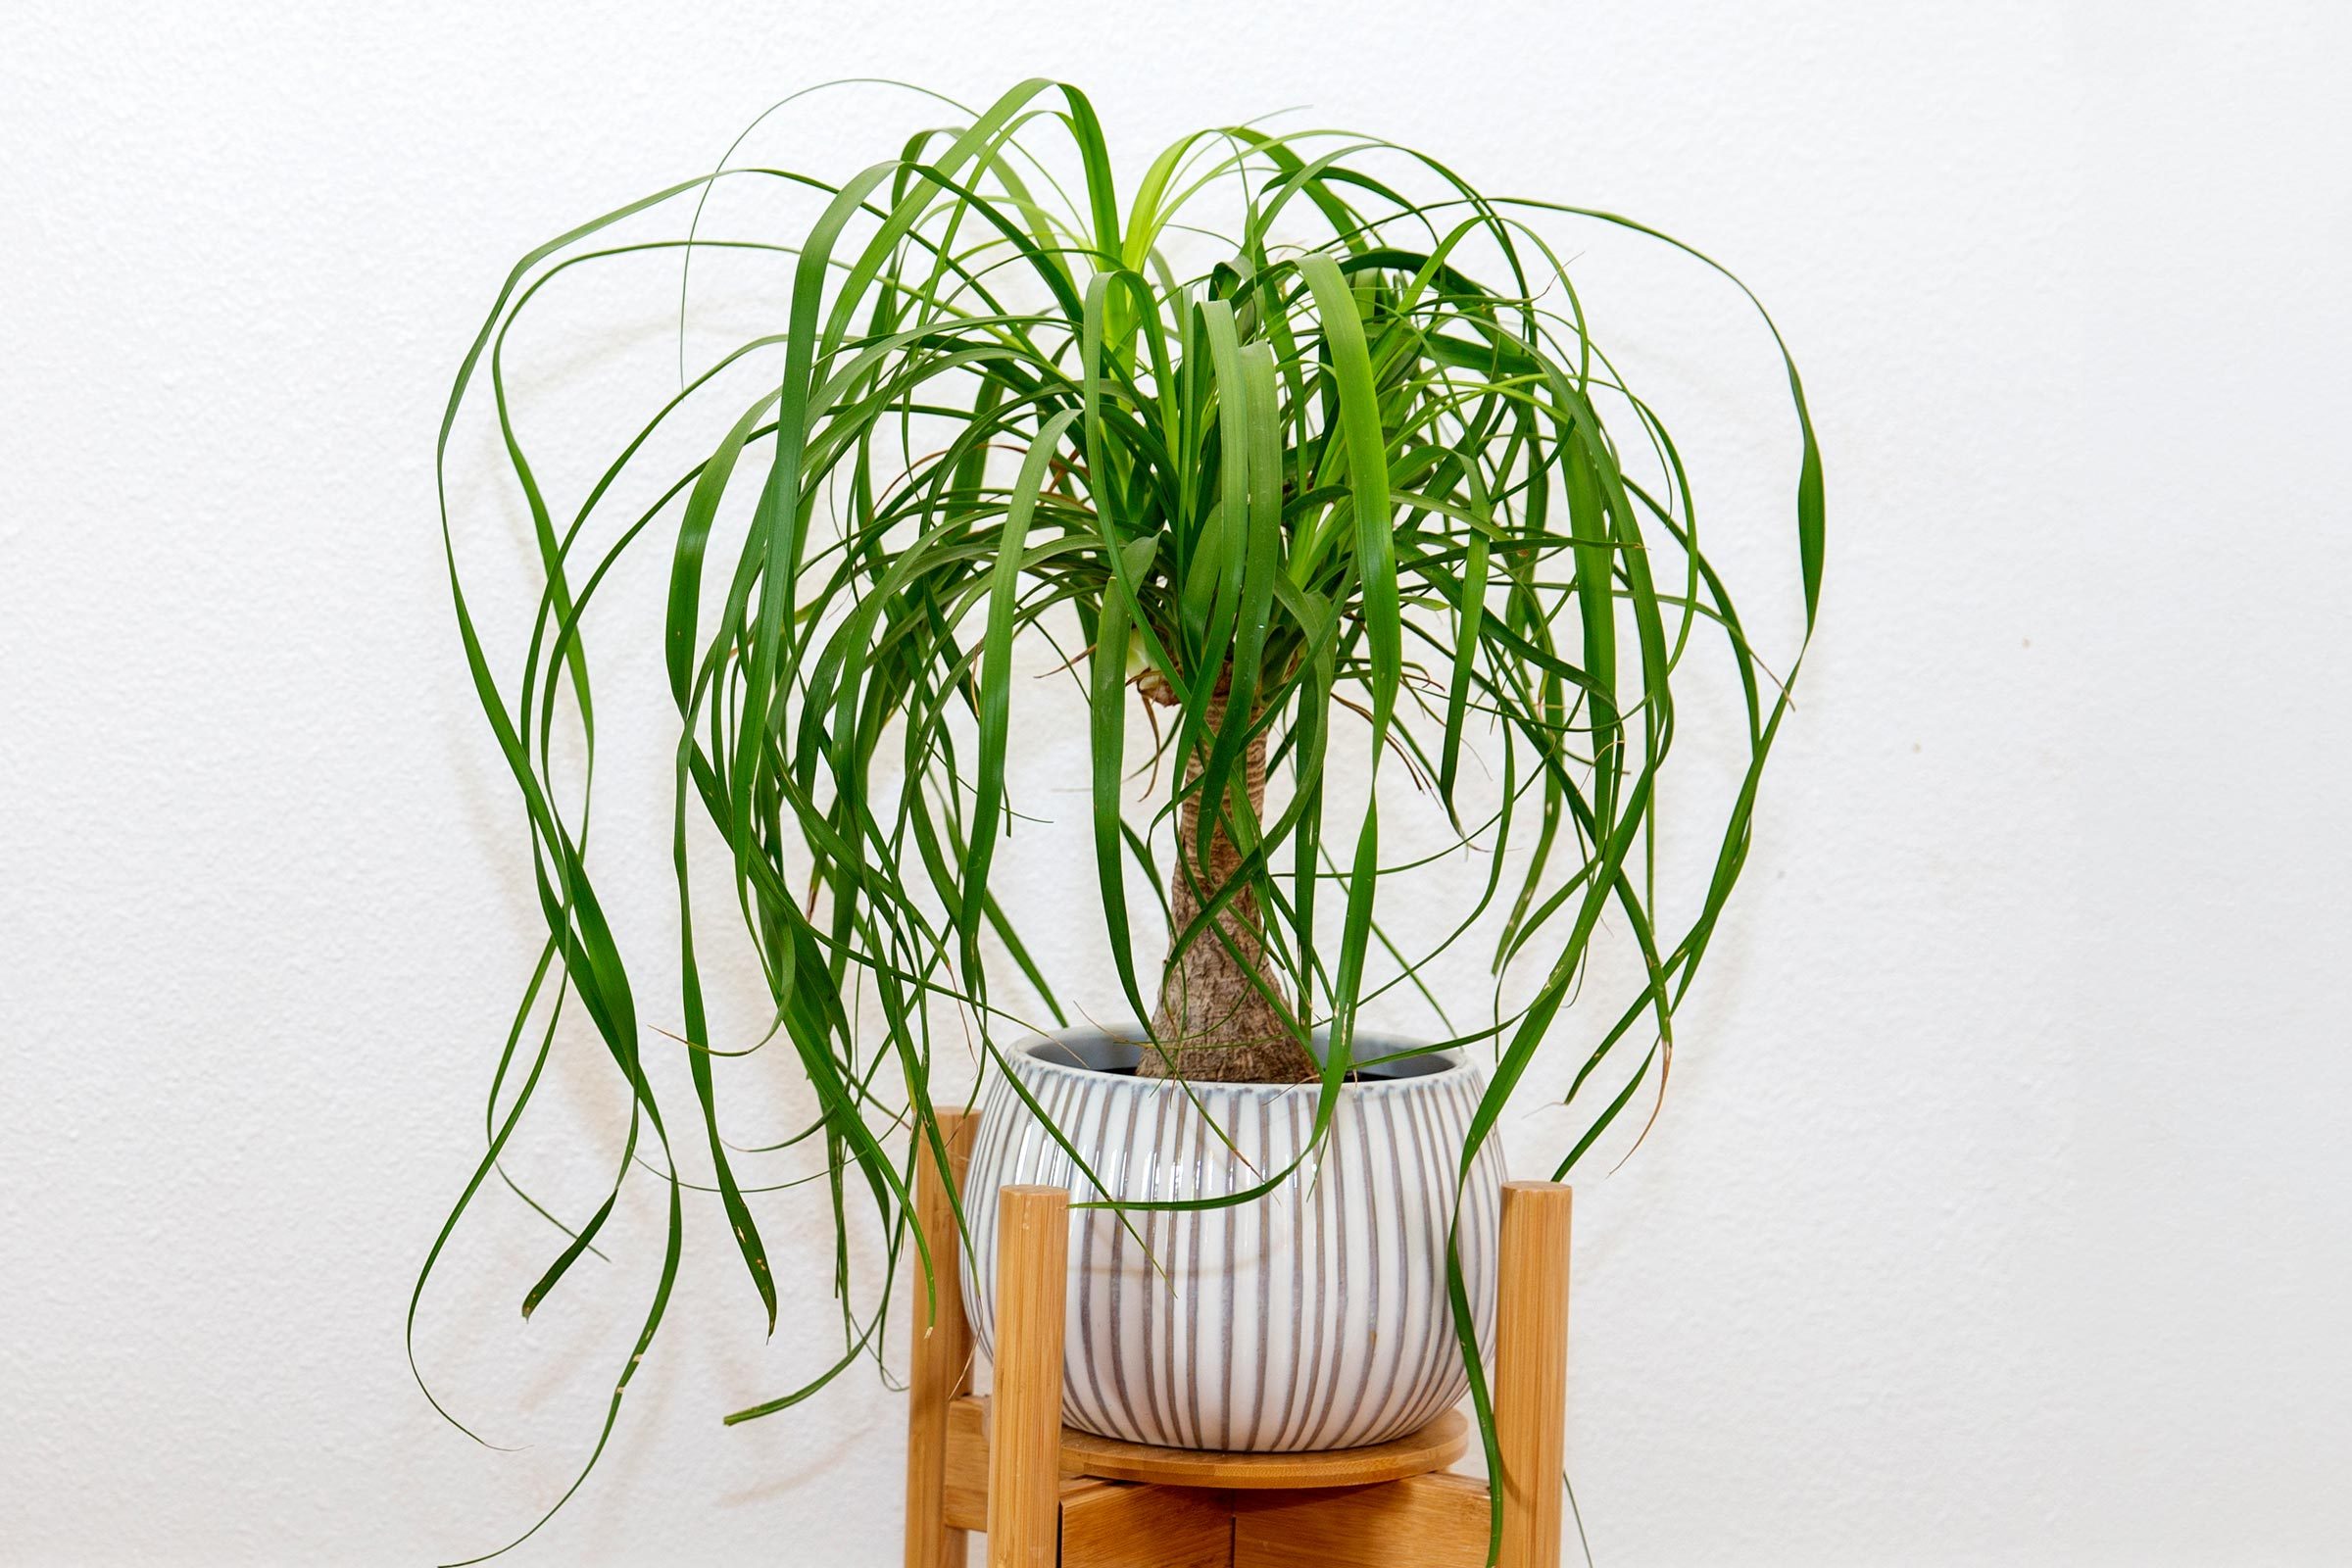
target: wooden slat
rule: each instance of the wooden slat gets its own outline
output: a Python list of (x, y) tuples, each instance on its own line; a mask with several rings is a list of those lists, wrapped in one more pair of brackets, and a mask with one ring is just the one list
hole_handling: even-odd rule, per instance
[[(948, 1526), (959, 1532), (983, 1532), (987, 1529), (989, 1457), (985, 1427), (986, 1401), (966, 1396), (954, 1400), (949, 1408), (943, 1509)], [(1059, 1494), (1065, 1503), (1072, 1494), (1110, 1484), (1064, 1474)]]
[(1068, 1239), (1068, 1192), (1056, 1187), (1014, 1185), (1002, 1188), (999, 1198), (995, 1381), (989, 1447), (988, 1568), (1055, 1568), (1056, 1550)]
[(1230, 1568), (1233, 1517), (1215, 1494), (1173, 1488), (1091, 1482), (1079, 1490), (1062, 1494), (1060, 1568)]
[[(947, 1519), (945, 1492), (951, 1407), (969, 1383), (971, 1337), (960, 1294), (958, 1239), (949, 1190), (932, 1158), (917, 1161), (915, 1221), (929, 1250), (936, 1282), (936, 1317), (932, 1313), (919, 1261), (912, 1270), (908, 1315), (911, 1336), (906, 1460), (905, 1562), (907, 1568), (966, 1568), (966, 1534)], [(942, 1110), (938, 1117), (956, 1188), (960, 1189), (977, 1118), (961, 1111)]]
[[(988, 1399), (963, 1395), (950, 1403), (942, 1507), (949, 1527), (965, 1532), (983, 1532), (987, 1529), (990, 1465), (988, 1435)], [(1060, 1485), (1061, 1497), (1108, 1483), (1064, 1472)]]
[(1503, 1185), (1494, 1395), (1495, 1429), (1503, 1497), (1500, 1568), (1559, 1568), (1572, 1193), (1565, 1185), (1515, 1181)]
[(989, 1463), (984, 1401), (967, 1396), (954, 1400), (949, 1407), (943, 1498), (946, 1521), (950, 1527), (964, 1531), (981, 1531), (986, 1529)]
[(1228, 1494), (1235, 1512), (1231, 1568), (1485, 1568), (1489, 1536), (1490, 1508), (1486, 1486), (1475, 1478), (1441, 1472), (1349, 1491), (1292, 1494)]

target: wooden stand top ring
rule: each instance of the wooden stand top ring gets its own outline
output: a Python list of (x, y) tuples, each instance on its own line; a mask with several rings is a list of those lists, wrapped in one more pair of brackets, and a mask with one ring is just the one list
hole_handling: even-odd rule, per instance
[(1445, 1469), (1467, 1451), (1469, 1425), (1459, 1411), (1447, 1411), (1417, 1431), (1383, 1444), (1348, 1449), (1301, 1452), (1233, 1452), (1153, 1446), (1094, 1435), (1064, 1425), (1060, 1440), (1061, 1473), (1123, 1482), (1245, 1491), (1328, 1489), (1375, 1485)]

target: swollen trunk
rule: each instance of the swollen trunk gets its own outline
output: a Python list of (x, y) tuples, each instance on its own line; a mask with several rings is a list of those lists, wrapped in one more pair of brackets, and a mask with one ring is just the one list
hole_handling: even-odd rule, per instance
[[(1138, 1074), (1211, 1082), (1305, 1082), (1316, 1078), (1318, 1069), (1272, 998), (1284, 995), (1267, 959), (1255, 893), (1244, 885), (1180, 952), (1177, 947), (1203, 907), (1234, 880), (1243, 857), (1224, 825), (1197, 792), (1188, 796), (1179, 815), (1176, 862), (1170, 880), (1171, 951), (1152, 1030), (1160, 1051), (1146, 1050)], [(1251, 741), (1228, 790), (1247, 799), (1250, 821), (1261, 820), (1265, 789), (1266, 749), (1262, 734)], [(1197, 780), (1225, 710), (1222, 696), (1211, 701), (1199, 751), (1186, 760), (1186, 783)], [(1199, 852), (1203, 828), (1212, 834), (1205, 872)]]

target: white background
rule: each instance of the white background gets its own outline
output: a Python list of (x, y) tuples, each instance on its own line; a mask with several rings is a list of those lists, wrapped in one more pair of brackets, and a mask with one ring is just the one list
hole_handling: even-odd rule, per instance
[[(2352, 306), (2352, 35), (2338, 7), (2276, 3), (1456, 5), (741, 5), (10, 7), (0, 25), (0, 1559), (12, 1563), (420, 1563), (489, 1550), (535, 1518), (580, 1460), (650, 1281), (649, 1209), (526, 1331), (512, 1308), (550, 1248), (518, 1204), (488, 1200), (419, 1323), (428, 1371), (506, 1455), (441, 1425), (409, 1380), (400, 1335), (412, 1274), (479, 1145), (479, 1097), (531, 948), (516, 817), (463, 674), (433, 523), (431, 439), (457, 358), (512, 261), (575, 221), (703, 168), (769, 101), (830, 75), (893, 74), (980, 100), (1033, 73), (1088, 86), (1132, 172), (1171, 134), (1292, 105), (1438, 151), (1479, 182), (1633, 212), (1724, 256), (1769, 300), (1801, 357), (1828, 456), (1833, 538), (1824, 623), (1762, 811), (1751, 868), (1685, 1025), (1674, 1098), (1638, 1158), (1582, 1184), (1571, 1466), (1600, 1564), (2341, 1562), (2352, 1530), (2347, 825)], [(517, 1562), (896, 1563), (901, 1401), (860, 1374), (784, 1417), (722, 1431), (717, 1418), (829, 1360), (823, 1227), (805, 1204), (774, 1219), (787, 1325), (768, 1345), (723, 1248), (701, 1248), (601, 1471)], [(1790, 455), (1768, 354), (1684, 273), (1656, 280), (1596, 248), (1603, 334), (1685, 395), (1733, 533), (1783, 528)], [(832, 172), (896, 149), (809, 122), (769, 151)], [(1013, 872), (1049, 895), (1086, 862), (1031, 850)], [(667, 897), (658, 841), (607, 899)], [(583, 1065), (560, 1102), (587, 1132), (607, 1107)], [(513, 513), (483, 501), (478, 535), (514, 557)], [(584, 1204), (598, 1177), (550, 1158), (546, 1179)]]

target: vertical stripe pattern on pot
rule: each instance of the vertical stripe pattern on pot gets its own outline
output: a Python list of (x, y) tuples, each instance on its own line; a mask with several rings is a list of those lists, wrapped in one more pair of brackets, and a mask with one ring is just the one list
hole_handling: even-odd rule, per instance
[[(1069, 1424), (1104, 1436), (1168, 1446), (1253, 1451), (1314, 1451), (1382, 1442), (1418, 1428), (1459, 1400), (1467, 1389), (1446, 1288), (1446, 1241), (1459, 1205), (1457, 1246), (1481, 1345), (1492, 1343), (1502, 1152), (1491, 1136), (1464, 1181), (1459, 1158), (1485, 1081), (1476, 1068), (1442, 1054), (1413, 1064), (1431, 1070), (1345, 1085), (1325, 1147), (1272, 1193), (1241, 1205), (1184, 1210), (1076, 1208), (1072, 1215), (1064, 1401)], [(1007, 1184), (1063, 1185), (1077, 1200), (1168, 1201), (1221, 1197), (1249, 1189), (1297, 1160), (1313, 1137), (1317, 1086), (1178, 1084), (1076, 1065), (1066, 1045), (1035, 1040), (1007, 1054), (1015, 1074), (1062, 1139), (1057, 1140), (1000, 1076), (985, 1097), (966, 1188), (965, 1303), (983, 1350), (994, 1347), (996, 1192)]]

